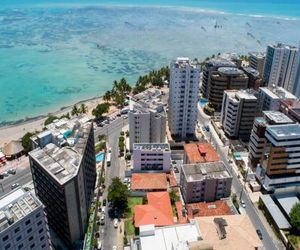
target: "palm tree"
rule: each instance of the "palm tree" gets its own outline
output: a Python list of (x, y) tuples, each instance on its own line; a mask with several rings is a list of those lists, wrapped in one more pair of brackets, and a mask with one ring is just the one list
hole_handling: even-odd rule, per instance
[(80, 113), (85, 113), (83, 114), (87, 113), (88, 109), (86, 105), (83, 103), (82, 102), (80, 109)]
[(78, 107), (77, 109), (77, 105), (74, 105), (71, 112), (72, 116), (76, 115), (77, 117), (79, 113), (80, 113)]
[(107, 102), (111, 100), (111, 92), (110, 91), (106, 91), (103, 97), (103, 100)]

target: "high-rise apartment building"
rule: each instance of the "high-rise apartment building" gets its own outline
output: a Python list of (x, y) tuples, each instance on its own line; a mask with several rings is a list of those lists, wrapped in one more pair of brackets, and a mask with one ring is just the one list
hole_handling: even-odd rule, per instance
[(258, 99), (259, 105), (259, 112), (266, 111), (278, 111), (280, 106), (280, 101), (283, 100), (293, 100), (297, 99), (296, 96), (295, 96), (283, 88), (281, 87), (276, 87), (270, 86), (272, 87), (260, 87), (259, 90), (259, 95)]
[(35, 149), (29, 153), (30, 165), (36, 194), (45, 206), (49, 225), (55, 232), (65, 243), (69, 247), (83, 239), (88, 223), (88, 218), (92, 200), (94, 195), (94, 190), (96, 178), (96, 168), (94, 142), (94, 131), (92, 122), (86, 117), (77, 117), (70, 120), (64, 119), (58, 120), (47, 126), (47, 130), (31, 138)]
[(218, 199), (229, 197), (231, 193), (231, 189), (232, 177), (227, 171), (225, 167), (223, 162), (219, 161), (218, 162), (214, 162), (194, 164), (183, 164), (180, 175), (180, 184), (183, 197), (186, 203), (196, 202), (211, 201), (220, 200)]
[(300, 179), (300, 124), (288, 124), (286, 125), (278, 125), (268, 126), (265, 133), (265, 136), (267, 140), (267, 145), (263, 153), (263, 157), (260, 164), (256, 167), (256, 176), (266, 190), (272, 190), (277, 187), (285, 187), (299, 183)]
[(135, 143), (133, 146), (133, 170), (137, 172), (149, 171), (168, 172), (170, 171), (171, 161), (171, 154), (170, 145), (166, 143)]
[(45, 250), (52, 249), (50, 239), (49, 230), (43, 204), (41, 202), (32, 192), (27, 192), (23, 189), (19, 188), (0, 198), (0, 249), (7, 250), (17, 249), (22, 250), (28, 250), (32, 249), (37, 250)]
[(265, 58), (266, 54), (261, 52), (250, 52), (249, 55), (249, 66), (258, 71), (259, 72), (259, 76), (262, 77), (263, 73), (264, 66), (265, 60)]
[(216, 71), (212, 72), (210, 78), (210, 85), (208, 85), (207, 92), (207, 98), (210, 104), (214, 106), (216, 111), (221, 111), (224, 92), (226, 90), (234, 89), (237, 90), (243, 89), (247, 89), (248, 85), (249, 78), (248, 77), (242, 70), (236, 68), (230, 67), (221, 67)]
[(217, 72), (218, 68), (224, 67), (228, 67), (232, 68), (236, 67), (235, 63), (229, 60), (225, 59), (211, 59), (204, 64), (203, 69), (203, 74), (201, 87), (201, 91), (203, 95), (203, 97), (207, 98), (209, 97), (211, 81), (211, 75), (215, 72)]
[(172, 62), (170, 66), (170, 79), (169, 102), (169, 112), (168, 116), (169, 126), (171, 134), (177, 137), (181, 138), (185, 138), (190, 135), (194, 135), (197, 117), (197, 113), (198, 93), (200, 77), (200, 65), (198, 61), (191, 60), (188, 58), (177, 58), (177, 60)]
[(246, 141), (249, 139), (254, 120), (257, 113), (257, 109), (258, 105), (256, 96), (249, 90), (228, 90), (224, 92), (221, 115), (221, 121), (225, 134), (230, 138), (238, 138)]
[(149, 89), (130, 98), (129, 125), (130, 149), (133, 150), (133, 143), (164, 143), (166, 135), (166, 115), (165, 106), (167, 103), (167, 99), (161, 90), (156, 89), (152, 88), (154, 89)]
[(264, 66), (263, 79), (268, 86), (277, 86), (282, 87), (293, 93), (295, 80), (296, 72), (299, 66), (299, 63), (297, 59), (298, 49), (299, 48), (292, 46), (279, 43), (275, 45), (271, 45), (267, 46), (266, 57)]
[(248, 87), (249, 89), (253, 89), (258, 90), (261, 86), (263, 82), (261, 78), (260, 77), (259, 71), (251, 67), (242, 67), (242, 69), (246, 75), (247, 75), (249, 79), (248, 83)]
[(289, 117), (294, 121), (300, 123), (300, 101), (297, 99), (293, 100), (284, 100), (280, 101), (280, 104), (279, 111), (285, 114)]
[(264, 111), (263, 113), (263, 117), (256, 117), (254, 121), (253, 127), (251, 132), (250, 139), (248, 147), (249, 151), (249, 158), (251, 163), (253, 167), (256, 167), (258, 163), (259, 163), (263, 156), (263, 152), (264, 152), (267, 145), (267, 140), (265, 136), (265, 134), (267, 126), (272, 125), (277, 125), (290, 124), (294, 122), (288, 117), (284, 114), (278, 111)]

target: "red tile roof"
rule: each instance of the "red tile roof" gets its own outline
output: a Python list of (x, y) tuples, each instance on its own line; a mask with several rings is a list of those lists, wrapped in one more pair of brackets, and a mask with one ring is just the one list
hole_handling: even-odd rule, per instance
[(188, 214), (188, 218), (191, 219), (196, 218), (194, 217), (211, 216), (231, 215), (233, 215), (232, 214), (231, 210), (226, 201), (222, 200), (217, 200), (219, 201), (211, 202), (202, 202), (196, 203), (186, 204)]
[(131, 190), (166, 190), (167, 188), (167, 181), (166, 174), (164, 173), (134, 173), (136, 174), (132, 174), (131, 183)]
[(182, 201), (177, 201), (175, 204), (177, 212), (178, 221), (180, 224), (184, 224), (187, 223), (187, 217), (184, 217), (182, 212), (183, 208), (183, 206), (181, 202)]
[(170, 199), (168, 192), (147, 192), (148, 205), (136, 205), (134, 208), (134, 219), (135, 227), (139, 227), (145, 225), (153, 224), (156, 226), (162, 226), (173, 225), (174, 223), (171, 204)]
[(210, 143), (202, 143), (196, 144), (198, 143), (194, 143), (190, 144), (185, 144), (184, 147), (186, 162), (187, 163), (196, 163), (213, 162), (221, 160), (219, 156), (213, 147)]
[(169, 186), (172, 187), (177, 187), (178, 185), (178, 184), (175, 177), (175, 173), (172, 171), (171, 170), (169, 175), (168, 173), (167, 175), (169, 182)]

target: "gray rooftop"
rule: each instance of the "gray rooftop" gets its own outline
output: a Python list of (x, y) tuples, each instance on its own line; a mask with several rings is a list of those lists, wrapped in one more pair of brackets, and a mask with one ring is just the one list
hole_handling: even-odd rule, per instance
[(291, 228), (291, 226), (287, 220), (278, 207), (273, 200), (270, 195), (261, 195), (260, 197), (264, 203), (269, 212), (277, 225), (279, 229), (286, 229)]
[(292, 208), (295, 204), (299, 202), (299, 200), (297, 196), (295, 195), (289, 194), (287, 195), (282, 195), (276, 196), (276, 198), (288, 216)]
[(281, 87), (261, 87), (259, 88), (260, 92), (262, 92), (266, 95), (273, 99), (298, 99), (293, 94)]
[(293, 122), (289, 117), (282, 113), (278, 111), (263, 111), (264, 116), (267, 120), (269, 123), (276, 124), (282, 124), (293, 123)]
[(219, 69), (218, 67), (218, 72), (224, 75), (229, 76), (239, 76), (244, 74), (245, 73), (241, 70), (237, 68), (233, 67), (220, 67)]
[(278, 139), (299, 138), (300, 140), (300, 125), (298, 124), (288, 124), (286, 125), (271, 125), (267, 127), (267, 131), (271, 134), (276, 138)]
[(23, 189), (19, 188), (0, 198), (0, 232), (4, 231), (5, 229), (9, 227), (14, 223), (23, 218), (35, 210), (42, 205), (42, 204), (33, 193), (29, 192), (25, 192)]
[(257, 57), (257, 58), (261, 59), (265, 58), (266, 55), (265, 52), (249, 52), (249, 56)]
[(215, 68), (222, 67), (236, 67), (235, 63), (229, 60), (223, 59), (212, 59), (208, 61), (205, 65), (209, 67), (217, 67)]
[(200, 70), (200, 65), (198, 61), (199, 60), (191, 60), (187, 57), (178, 57), (177, 59), (172, 62), (171, 67), (178, 68), (186, 68), (188, 66), (194, 68), (199, 68)]
[(217, 162), (202, 163), (196, 164), (185, 164), (182, 166), (182, 170), (188, 182), (201, 181), (207, 179), (214, 179), (229, 178), (230, 176), (226, 169), (224, 164), (221, 160)]
[(170, 145), (167, 143), (134, 143), (133, 145), (133, 149), (136, 150), (142, 150), (159, 151), (170, 151)]
[(250, 67), (242, 67), (245, 72), (252, 75), (254, 77), (259, 77), (260, 74), (259, 71), (258, 71), (255, 69), (249, 66)]
[(67, 120), (63, 119), (55, 122), (47, 126), (49, 132), (44, 132), (31, 139), (36, 143), (37, 148), (30, 152), (29, 155), (33, 158), (52, 176), (61, 184), (65, 183), (76, 175), (80, 165), (83, 154), (92, 125), (90, 121), (89, 123), (87, 117), (77, 117), (71, 120)]

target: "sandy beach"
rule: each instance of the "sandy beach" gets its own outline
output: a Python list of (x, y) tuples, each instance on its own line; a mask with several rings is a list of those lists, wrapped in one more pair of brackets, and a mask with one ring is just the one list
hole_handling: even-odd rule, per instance
[[(0, 149), (6, 144), (4, 143), (8, 143), (12, 140), (17, 140), (23, 137), (24, 134), (28, 132), (33, 132), (42, 130), (44, 126), (44, 123), (47, 118), (50, 114), (53, 115), (60, 116), (69, 112), (70, 114), (72, 109), (73, 105), (67, 107), (62, 110), (57, 111), (43, 116), (35, 119), (31, 119), (28, 121), (23, 122), (18, 124), (8, 126), (0, 127)], [(103, 102), (104, 102), (101, 96), (87, 100), (76, 103), (78, 107), (83, 103), (87, 106), (88, 110), (87, 117), (88, 115), (90, 118), (94, 118), (93, 117), (91, 113), (94, 108), (99, 104)], [(109, 113), (110, 114), (116, 111), (116, 107), (111, 105)]]

